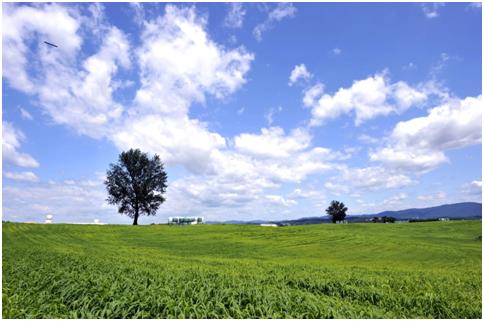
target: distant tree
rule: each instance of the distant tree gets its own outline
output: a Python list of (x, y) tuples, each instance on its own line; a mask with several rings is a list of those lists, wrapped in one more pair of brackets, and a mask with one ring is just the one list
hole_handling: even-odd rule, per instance
[(395, 223), (396, 219), (397, 218), (391, 217), (386, 217), (385, 215), (385, 219), (384, 222), (387, 223)]
[(386, 216), (382, 216), (384, 217), (374, 217), (372, 220), (372, 222), (377, 223), (395, 223), (396, 219), (397, 218)]
[(120, 154), (118, 162), (110, 165), (105, 183), (109, 195), (107, 200), (110, 204), (117, 205), (119, 214), (125, 214), (134, 219), (132, 225), (138, 225), (138, 219), (140, 215), (155, 215), (159, 207), (165, 200), (163, 196), (167, 187), (167, 175), (164, 170), (164, 166), (157, 154), (150, 159), (147, 154), (142, 152), (138, 149), (131, 149)]
[(336, 224), (336, 221), (343, 221), (346, 216), (347, 207), (341, 202), (333, 200), (330, 205), (326, 210), (327, 215), (333, 216), (332, 217), (332, 222)]

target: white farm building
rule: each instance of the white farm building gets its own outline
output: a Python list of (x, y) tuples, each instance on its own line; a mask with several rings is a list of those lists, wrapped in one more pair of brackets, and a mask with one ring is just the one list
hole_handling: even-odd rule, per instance
[(204, 220), (203, 217), (182, 217), (176, 216), (178, 217), (169, 217), (168, 220), (168, 224), (171, 225), (175, 225), (173, 224), (180, 225), (188, 225), (203, 224)]

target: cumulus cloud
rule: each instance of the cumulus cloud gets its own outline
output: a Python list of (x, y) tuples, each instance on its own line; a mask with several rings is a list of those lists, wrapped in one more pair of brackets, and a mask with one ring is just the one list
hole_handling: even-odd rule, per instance
[(271, 184), (279, 184), (283, 182), (301, 182), (310, 175), (336, 170), (340, 167), (335, 161), (348, 158), (348, 154), (321, 147), (310, 147), (308, 140), (310, 139), (304, 131), (296, 129), (286, 136), (280, 128), (263, 129), (261, 135), (251, 134), (241, 134), (235, 138), (235, 151), (219, 153), (215, 165), (223, 175), (233, 176), (233, 174), (244, 176), (261, 178), (270, 183), (267, 187), (271, 187)]
[[(144, 20), (139, 24), (142, 30), (139, 49), (133, 51), (126, 35), (103, 20), (102, 8), (93, 7), (91, 19), (79, 19), (84, 24), (95, 25), (104, 31), (99, 34), (99, 48), (90, 56), (77, 58), (74, 50), (72, 60), (64, 60), (53, 50), (40, 53), (43, 76), (31, 77), (36, 83), (36, 95), (49, 115), (57, 122), (78, 130), (82, 134), (97, 138), (106, 137), (120, 149), (135, 147), (157, 154), (170, 166), (181, 165), (192, 173), (169, 184), (166, 204), (161, 211), (162, 215), (169, 213), (217, 213), (228, 205), (238, 213), (248, 213), (267, 204), (285, 207), (294, 203), (290, 198), (265, 198), (267, 188), (279, 188), (283, 182), (298, 182), (313, 174), (327, 171), (335, 167), (330, 161), (347, 157), (347, 153), (338, 153), (322, 147), (310, 148), (311, 137), (304, 129), (296, 129), (287, 134), (280, 128), (263, 129), (260, 134), (241, 134), (235, 137), (232, 144), (221, 135), (209, 129), (209, 125), (189, 116), (190, 107), (195, 102), (204, 104), (207, 95), (222, 99), (239, 89), (245, 82), (254, 55), (242, 47), (229, 49), (214, 42), (206, 31), (207, 19), (196, 14), (195, 7), (182, 7), (167, 5), (164, 14), (152, 20)], [(99, 205), (104, 192), (98, 184), (89, 193), (83, 189), (84, 182), (68, 181), (39, 184), (24, 191), (37, 207), (48, 206), (55, 212), (67, 215), (69, 209), (53, 198), (36, 196), (65, 192), (67, 196), (74, 197), (76, 188), (81, 186), (76, 199), (71, 204), (87, 211)], [(116, 77), (120, 69), (129, 69), (134, 61), (139, 67), (139, 84), (131, 104), (119, 103), (113, 98), (121, 80)], [(290, 6), (280, 5), (271, 15), (270, 21), (279, 21), (291, 11)], [(78, 38), (79, 29), (88, 28), (82, 24), (70, 34)], [(72, 17), (80, 14), (64, 11), (65, 15)], [(39, 6), (34, 9), (43, 12), (46, 6)], [(260, 146), (268, 149), (263, 151)]]
[[(114, 77), (119, 67), (128, 68), (130, 64), (129, 53), (129, 45), (123, 32), (115, 27), (111, 27), (104, 37), (102, 45), (98, 52), (84, 60), (82, 64), (83, 68), (80, 73), (73, 66), (68, 69), (54, 61), (46, 70), (46, 80), (40, 88), (39, 96), (43, 106), (57, 123), (68, 125), (77, 129), (80, 133), (94, 137), (100, 137), (107, 134), (109, 124), (120, 119), (123, 112), (122, 105), (114, 101), (113, 94), (116, 89), (116, 84)], [(48, 53), (45, 59), (49, 60)]]
[(2, 143), (3, 161), (10, 164), (22, 167), (38, 167), (39, 163), (31, 156), (28, 154), (20, 152), (19, 149), (23, 140), (25, 140), (25, 136), (22, 131), (14, 127), (11, 123), (3, 121), (2, 124), (2, 136), (3, 138)]
[[(127, 37), (121, 30), (105, 22), (102, 7), (96, 6), (89, 10), (91, 16), (83, 16), (80, 12), (57, 5), (40, 5), (35, 7), (19, 6), (9, 6), (5, 12), (4, 29), (8, 29), (3, 41), (15, 41), (18, 47), (24, 46), (25, 50), (16, 52), (26, 62), (16, 66), (23, 71), (7, 75), (8, 84), (16, 84), (15, 78), (25, 72), (35, 85), (27, 89), (37, 96), (44, 111), (57, 123), (66, 125), (82, 134), (97, 138), (105, 137), (111, 140), (121, 149), (135, 146), (159, 153), (171, 164), (187, 165), (190, 170), (201, 172), (205, 167), (212, 148), (223, 148), (226, 142), (220, 135), (209, 131), (206, 125), (188, 117), (189, 109), (193, 102), (204, 102), (205, 94), (223, 98), (232, 93), (245, 83), (247, 73), (254, 56), (242, 47), (229, 50), (212, 41), (206, 31), (206, 19), (197, 15), (194, 7), (166, 6), (164, 14), (153, 20), (143, 20), (140, 47), (133, 53)], [(55, 40), (63, 50), (56, 50), (46, 47), (35, 48), (41, 64), (27, 66), (28, 54), (26, 44), (29, 39), (42, 33), (51, 34), (57, 31), (27, 20), (28, 14), (49, 21), (57, 21), (59, 25), (67, 26)], [(140, 85), (131, 104), (117, 102), (114, 97), (116, 90), (123, 86), (122, 80), (117, 78), (120, 69), (129, 69), (134, 56), (140, 68), (139, 80)], [(103, 30), (99, 40), (100, 47), (92, 55), (85, 57), (78, 53), (82, 40), (80, 34), (90, 31), (94, 25)], [(171, 140), (175, 137), (184, 137), (183, 143), (177, 145)], [(15, 64), (8, 56), (4, 61), (4, 65)], [(27, 90), (16, 85), (17, 89)]]
[[(207, 32), (208, 17), (199, 15), (194, 7), (167, 5), (161, 15), (147, 20), (141, 7), (136, 5), (141, 33), (138, 47), (134, 50), (127, 35), (105, 21), (102, 6), (90, 7), (87, 19), (78, 11), (56, 5), (10, 6), (4, 12), (8, 29), (4, 44), (13, 45), (19, 58), (4, 53), (4, 61), (19, 69), (19, 73), (9, 72), (5, 77), (9, 86), (37, 97), (42, 110), (57, 123), (66, 125), (82, 134), (110, 140), (121, 150), (135, 146), (160, 155), (169, 166), (181, 165), (190, 172), (184, 176), (170, 182), (166, 203), (160, 211), (161, 216), (172, 214), (205, 214), (213, 219), (223, 214), (229, 206), (235, 215), (263, 217), (269, 213), (279, 214), (300, 201), (321, 199), (325, 195), (312, 190), (297, 189), (288, 194), (282, 190), (286, 183), (300, 183), (315, 174), (334, 173), (339, 175), (325, 183), (328, 190), (343, 189), (350, 194), (355, 190), (377, 190), (381, 188), (398, 188), (414, 184), (414, 180), (397, 169), (386, 169), (380, 166), (365, 168), (349, 168), (339, 162), (350, 158), (354, 150), (337, 151), (312, 145), (312, 136), (307, 128), (287, 130), (269, 125), (258, 132), (241, 133), (232, 137), (223, 137), (206, 123), (193, 118), (190, 111), (194, 103), (206, 104), (209, 98), (224, 99), (241, 88), (247, 81), (254, 55), (242, 46), (231, 48), (216, 43)], [(355, 82), (348, 88), (342, 88), (332, 94), (326, 93), (323, 83), (317, 83), (304, 91), (303, 103), (312, 110), (312, 126), (345, 113), (354, 113), (357, 125), (382, 114), (401, 113), (413, 106), (419, 106), (438, 93), (438, 86), (422, 85), (412, 86), (404, 82), (391, 83), (384, 72)], [(98, 218), (100, 206), (113, 221), (115, 210), (104, 205), (105, 192), (100, 182), (68, 180), (49, 184), (36, 182), (23, 191), (10, 186), (5, 195), (12, 199), (5, 207), (11, 214), (49, 208), (66, 221), (71, 211), (87, 215), (91, 210)], [(46, 47), (26, 46), (31, 39), (40, 40), (43, 34), (49, 39), (55, 31), (27, 20), (28, 13), (47, 19), (53, 15), (70, 26), (54, 42), (63, 44), (63, 37), (70, 37), (68, 45), (57, 51)], [(4, 160), (16, 159), (20, 166), (39, 166), (31, 156), (19, 152), (23, 134), (12, 128), (14, 140), (4, 135)], [(277, 22), (294, 15), (297, 9), (290, 4), (277, 4), (269, 14), (266, 22), (254, 29), (254, 35), (259, 38)], [(294, 83), (312, 78), (309, 72), (302, 63), (292, 71), (289, 82)], [(97, 33), (90, 54), (80, 53), (83, 37), (91, 28)], [(118, 100), (117, 90), (124, 86), (133, 86), (134, 99)], [(133, 83), (126, 83), (120, 76), (125, 71), (138, 73)], [(443, 148), (453, 148), (461, 143), (442, 143)], [(238, 13), (245, 12), (242, 6), (232, 5)], [(384, 148), (393, 148), (399, 144), (388, 144)], [(410, 145), (411, 135), (404, 134)], [(37, 55), (35, 63), (29, 57)], [(471, 134), (466, 140), (476, 140)], [(422, 134), (429, 134), (422, 126)], [(19, 173), (7, 172), (12, 177)], [(240, 23), (235, 18), (234, 27)]]
[(202, 173), (211, 170), (213, 152), (218, 149), (223, 149), (226, 145), (225, 139), (217, 133), (211, 132), (207, 129), (206, 124), (194, 119), (190, 119), (186, 116), (176, 117), (160, 117), (157, 115), (147, 115), (127, 120), (122, 129), (112, 134), (112, 140), (120, 149), (139, 148), (158, 154), (168, 165), (182, 165), (193, 172), (198, 173)]
[(307, 130), (299, 128), (295, 129), (287, 136), (281, 127), (271, 127), (269, 128), (261, 128), (261, 135), (244, 133), (235, 137), (235, 148), (242, 153), (265, 158), (267, 157), (274, 158), (288, 158), (295, 153), (300, 151), (309, 147), (311, 141), (311, 137)]
[(241, 47), (229, 51), (211, 40), (205, 29), (207, 22), (205, 18), (197, 16), (194, 7), (180, 8), (168, 4), (164, 15), (146, 23), (146, 27), (142, 34), (142, 45), (136, 53), (141, 70), (141, 87), (137, 90), (134, 101), (133, 113), (112, 133), (111, 138), (120, 149), (136, 147), (158, 153), (168, 164), (181, 165), (196, 173), (212, 171), (211, 166), (214, 150), (225, 149), (226, 143), (222, 136), (209, 130), (206, 124), (188, 117), (190, 107), (193, 102), (204, 102), (206, 95), (210, 94), (218, 98), (223, 98), (240, 88), (246, 81), (245, 77), (255, 56)]
[(482, 204), (482, 180), (473, 180), (473, 181), (463, 184), (460, 188), (460, 197), (459, 201), (464, 201), (469, 202), (467, 201), (481, 202)]
[(332, 95), (324, 92), (324, 84), (318, 83), (304, 92), (303, 102), (305, 106), (311, 108), (312, 117), (310, 123), (311, 126), (318, 126), (328, 119), (332, 119), (344, 114), (355, 114), (355, 123), (357, 126), (368, 120), (393, 113), (400, 114), (412, 106), (418, 106), (427, 100), (428, 96), (434, 93), (427, 90), (424, 85), (418, 86), (422, 88), (413, 87), (402, 81), (391, 83), (385, 72), (376, 74), (365, 79), (353, 82), (352, 86), (348, 88), (340, 88), (337, 92)]
[(266, 20), (262, 23), (257, 25), (253, 30), (253, 34), (257, 41), (262, 41), (262, 34), (267, 31), (273, 28), (275, 22), (277, 22), (287, 18), (293, 17), (298, 10), (290, 3), (278, 3), (275, 8), (268, 13)]
[(226, 26), (230, 28), (240, 28), (243, 26), (243, 22), (246, 11), (243, 6), (243, 3), (238, 3), (234, 2), (229, 4), (230, 8), (228, 13), (224, 20), (225, 27)]
[(305, 65), (304, 64), (300, 64), (295, 66), (290, 75), (288, 85), (291, 86), (296, 83), (300, 80), (308, 80), (312, 77), (311, 73), (307, 70)]
[[(120, 218), (116, 211), (116, 209), (105, 202), (106, 194), (102, 181), (98, 179), (93, 180), (76, 180), (74, 184), (67, 184), (63, 182), (52, 181), (48, 183), (41, 182), (21, 187), (8, 186), (3, 188), (3, 195), (4, 199), (3, 210), (3, 214), (5, 219), (17, 220), (17, 218), (28, 221), (32, 221), (43, 222), (46, 212), (54, 215), (55, 222), (90, 222), (102, 215), (104, 221), (112, 223), (119, 222)], [(124, 218), (124, 222), (129, 222), (129, 218)]]
[[(234, 92), (246, 82), (245, 76), (250, 68), (250, 64), (255, 56), (241, 47), (231, 50), (227, 50), (210, 39), (205, 29), (208, 21), (204, 18), (197, 16), (194, 8), (180, 8), (168, 5), (165, 10), (165, 14), (154, 21), (149, 22), (142, 34), (143, 46), (136, 52), (141, 69), (141, 80), (142, 86), (136, 94), (136, 103), (143, 105), (163, 106), (156, 110), (163, 112), (175, 102), (172, 112), (180, 111), (186, 113), (186, 104), (192, 101), (203, 101), (205, 92), (211, 94), (219, 99)], [(156, 99), (159, 93), (169, 97), (166, 101)], [(185, 100), (184, 104), (178, 100)]]
[(443, 3), (434, 2), (432, 3), (422, 3), (421, 6), (423, 12), (426, 17), (430, 19), (435, 18), (439, 16), (439, 10), (446, 5)]
[(324, 91), (324, 84), (320, 83), (317, 83), (304, 91), (303, 104), (307, 107), (317, 106), (318, 100), (322, 95)]
[(482, 96), (477, 97), (468, 97), (462, 100), (455, 98), (428, 110), (428, 115), (400, 122), (395, 126), (390, 137), (390, 143), (386, 146), (370, 153), (370, 160), (379, 161), (389, 166), (407, 170), (411, 170), (424, 173), (448, 161), (444, 151), (482, 143)]
[(320, 202), (324, 200), (325, 199), (325, 195), (320, 191), (316, 190), (296, 188), (288, 196), (293, 199), (314, 199)]
[[(56, 3), (37, 6), (18, 6), (8, 5), (4, 13), (3, 27), (5, 31), (3, 39), (4, 45), (10, 49), (3, 54), (4, 66), (9, 66), (3, 73), (10, 86), (38, 97), (41, 107), (57, 123), (68, 125), (83, 134), (95, 137), (99, 137), (105, 134), (107, 124), (119, 118), (123, 111), (122, 106), (114, 101), (112, 97), (117, 85), (113, 78), (116, 74), (119, 66), (126, 68), (130, 66), (129, 45), (123, 32), (112, 26), (107, 26), (96, 20), (103, 19), (102, 8), (88, 11), (94, 16), (84, 17), (74, 8), (69, 9)], [(83, 42), (81, 35), (89, 25), (91, 31), (95, 29), (102, 24), (101, 47), (95, 54), (79, 60), (80, 48)], [(42, 39), (58, 44), (57, 48), (44, 45)], [(33, 39), (38, 40), (39, 46), (28, 47), (27, 43)], [(82, 66), (80, 71), (78, 65)], [(9, 71), (10, 66), (13, 71)]]
[(6, 171), (8, 172), (4, 172), (4, 176), (10, 179), (15, 180), (23, 181), (34, 182), (38, 181), (38, 177), (32, 172), (28, 171), (20, 172), (10, 172)]
[[(193, 175), (182, 178), (172, 183), (168, 189), (167, 202), (164, 210), (173, 213), (191, 212), (216, 218), (216, 215), (226, 215), (222, 209), (229, 207), (234, 214), (249, 217), (255, 215), (259, 218), (269, 214), (273, 210), (279, 206), (283, 208), (293, 205), (296, 198), (302, 198), (305, 194), (276, 197), (274, 192), (288, 182), (299, 183), (306, 179), (309, 175), (328, 172), (332, 170), (338, 170), (340, 166), (333, 161), (346, 158), (347, 154), (319, 147), (311, 147), (311, 137), (305, 129), (295, 129), (286, 134), (280, 127), (263, 128), (259, 134), (244, 133), (235, 137), (230, 145), (225, 149), (215, 149), (211, 156), (212, 165), (211, 170), (199, 175)], [(274, 212), (280, 217), (283, 212)], [(261, 205), (265, 211), (260, 211)]]
[(269, 202), (280, 205), (288, 207), (292, 206), (297, 204), (297, 201), (291, 199), (287, 199), (280, 195), (266, 195), (266, 199), (270, 201)]
[(340, 171), (339, 175), (330, 178), (324, 185), (328, 190), (338, 195), (338, 194), (361, 191), (365, 192), (386, 189), (400, 188), (412, 185), (416, 183), (413, 179), (408, 176), (397, 171), (392, 171), (379, 166), (373, 166), (362, 168), (353, 168), (344, 166)]
[[(27, 73), (27, 65), (32, 58), (28, 51), (26, 40), (37, 34), (39, 38), (60, 45), (56, 49), (69, 59), (73, 57), (78, 51), (82, 43), (82, 39), (77, 33), (79, 26), (77, 19), (72, 15), (66, 7), (60, 5), (54, 4), (45, 5), (41, 7), (22, 6), (18, 6), (11, 4), (4, 4), (3, 9), (2, 21), (3, 29), (3, 48), (9, 48), (3, 51), (3, 76), (13, 88), (29, 93), (35, 92), (34, 80)], [(45, 45), (39, 40), (39, 51), (46, 50)]]

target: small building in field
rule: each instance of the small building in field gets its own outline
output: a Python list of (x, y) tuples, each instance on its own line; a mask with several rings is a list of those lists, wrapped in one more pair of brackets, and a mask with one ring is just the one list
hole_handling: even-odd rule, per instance
[(203, 217), (182, 217), (179, 216), (175, 217), (169, 217), (168, 220), (168, 224), (171, 225), (190, 225), (203, 224), (204, 220)]
[(278, 225), (276, 224), (260, 224), (260, 226), (271, 227), (278, 227)]
[(437, 219), (440, 221), (450, 221), (450, 218), (444, 217)]
[(44, 223), (47, 224), (52, 224), (53, 220), (53, 215), (49, 214), (45, 216), (47, 217), (46, 218)]

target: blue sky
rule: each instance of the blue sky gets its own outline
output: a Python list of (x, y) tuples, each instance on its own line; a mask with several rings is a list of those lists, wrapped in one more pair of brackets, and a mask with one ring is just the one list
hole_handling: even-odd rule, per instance
[[(46, 214), (53, 214), (55, 222), (87, 222), (130, 223), (130, 219), (118, 214), (115, 207), (107, 205), (103, 179), (109, 163), (116, 161), (119, 152), (133, 147), (161, 155), (169, 176), (167, 199), (156, 217), (141, 218), (141, 223), (164, 222), (169, 215), (200, 215), (209, 220), (249, 219), (281, 219), (321, 215), (332, 199), (344, 201), (352, 215), (465, 201), (481, 201), (482, 178), (481, 9), (478, 4), (358, 3), (131, 4), (127, 3), (79, 4), (3, 4), (3, 220), (43, 221)], [(42, 41), (54, 42), (59, 48), (47, 46)]]

